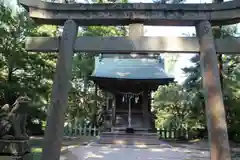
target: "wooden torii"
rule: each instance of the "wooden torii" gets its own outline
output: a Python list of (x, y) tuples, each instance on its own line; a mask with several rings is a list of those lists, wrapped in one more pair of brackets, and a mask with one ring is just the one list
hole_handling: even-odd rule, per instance
[[(229, 145), (225, 115), (221, 87), (219, 77), (217, 53), (226, 54), (238, 54), (240, 50), (240, 39), (232, 37), (227, 39), (214, 39), (211, 27), (220, 25), (235, 24), (240, 21), (240, 0), (226, 2), (219, 4), (215, 3), (209, 4), (157, 4), (147, 3), (105, 4), (65, 4), (44, 2), (35, 0), (20, 0), (20, 4), (28, 10), (30, 16), (39, 24), (44, 24), (63, 25), (64, 27), (61, 38), (37, 37), (28, 37), (26, 43), (26, 50), (34, 52), (59, 52), (52, 92), (52, 100), (48, 115), (43, 148), (42, 160), (55, 160), (59, 159), (63, 132), (64, 114), (67, 107), (68, 93), (70, 86), (72, 59), (74, 52), (80, 52), (97, 53), (101, 52), (108, 53), (123, 53), (138, 52), (144, 54), (148, 52), (189, 53), (200, 53), (200, 59), (207, 119), (208, 119), (208, 126), (211, 156), (211, 160), (231, 160)], [(140, 23), (145, 25), (180, 26), (195, 26), (198, 37), (139, 37), (135, 38), (127, 37), (77, 37), (78, 26), (105, 25), (130, 25), (128, 24)]]

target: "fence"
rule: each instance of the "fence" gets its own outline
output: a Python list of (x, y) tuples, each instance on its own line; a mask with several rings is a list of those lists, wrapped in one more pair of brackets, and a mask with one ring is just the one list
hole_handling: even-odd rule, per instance
[(69, 124), (65, 126), (64, 129), (64, 135), (67, 136), (71, 137), (84, 136), (98, 136), (100, 133), (100, 128), (95, 127), (91, 126), (73, 125)]
[[(67, 136), (71, 137), (84, 136), (99, 136), (100, 134), (100, 128), (98, 128), (94, 126), (89, 126), (83, 125), (85, 126), (78, 124), (74, 123), (74, 125), (70, 124), (65, 125), (64, 131), (64, 135)], [(190, 132), (186, 129), (180, 129), (164, 128), (160, 128), (156, 130), (159, 136), (159, 138), (164, 139), (188, 139), (192, 136), (189, 136), (193, 133), (188, 133)]]
[(164, 139), (188, 139), (190, 138), (189, 133), (190, 132), (186, 129), (181, 128), (181, 129), (164, 128), (163, 128), (159, 128), (158, 130), (157, 128), (157, 132), (159, 136), (159, 138)]

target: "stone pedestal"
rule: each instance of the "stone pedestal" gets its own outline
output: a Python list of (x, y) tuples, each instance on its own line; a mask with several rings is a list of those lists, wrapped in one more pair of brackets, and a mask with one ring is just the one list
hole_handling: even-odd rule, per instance
[(11, 160), (14, 159), (19, 160), (17, 159), (31, 160), (31, 156), (30, 154), (31, 150), (30, 149), (29, 140), (0, 140), (0, 159), (9, 160), (7, 159)]
[(32, 155), (33, 154), (30, 153), (26, 154), (22, 156), (0, 156), (0, 160), (34, 160)]

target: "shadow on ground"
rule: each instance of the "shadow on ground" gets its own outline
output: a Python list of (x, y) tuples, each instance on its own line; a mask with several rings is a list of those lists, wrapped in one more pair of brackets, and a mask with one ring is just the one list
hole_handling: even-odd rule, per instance
[[(97, 140), (97, 137), (94, 137), (82, 136), (80, 137), (65, 137), (62, 146), (62, 154), (64, 154), (66, 153), (68, 148), (71, 148), (76, 147), (90, 143)], [(40, 160), (41, 155), (42, 151), (42, 149), (43, 137), (31, 137), (30, 139), (31, 151), (33, 156), (33, 160)], [(68, 154), (68, 155), (70, 159), (68, 160), (74, 160), (77, 158), (74, 159), (74, 155), (71, 156), (69, 152)]]

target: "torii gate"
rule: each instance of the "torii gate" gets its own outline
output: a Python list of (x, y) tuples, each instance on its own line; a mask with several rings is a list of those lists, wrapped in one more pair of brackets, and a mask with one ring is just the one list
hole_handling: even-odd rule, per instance
[[(26, 50), (36, 52), (59, 52), (52, 92), (52, 99), (47, 120), (47, 127), (45, 133), (42, 160), (55, 160), (59, 159), (63, 132), (64, 115), (67, 105), (68, 93), (70, 86), (72, 59), (74, 52), (84, 52), (95, 53), (99, 52), (110, 53), (121, 53), (138, 52), (144, 54), (148, 52), (189, 53), (200, 53), (200, 59), (207, 118), (210, 143), (211, 160), (231, 160), (228, 138), (225, 116), (222, 94), (219, 77), (217, 53), (230, 54), (238, 54), (240, 50), (240, 42), (238, 38), (218, 39), (214, 40), (211, 27), (220, 25), (235, 24), (240, 21), (240, 1), (238, 0), (227, 2), (220, 4), (158, 4), (146, 3), (106, 4), (66, 4), (43, 2), (39, 0), (20, 0), (20, 4), (24, 6), (29, 11), (29, 15), (39, 24), (44, 24), (63, 25), (64, 27), (61, 38), (37, 37), (28, 38), (26, 44)], [(141, 23), (147, 25), (180, 26), (196, 26), (197, 36), (193, 38), (185, 37), (139, 37), (135, 38), (129, 37), (77, 37), (78, 26), (103, 25), (130, 25), (128, 24)]]

